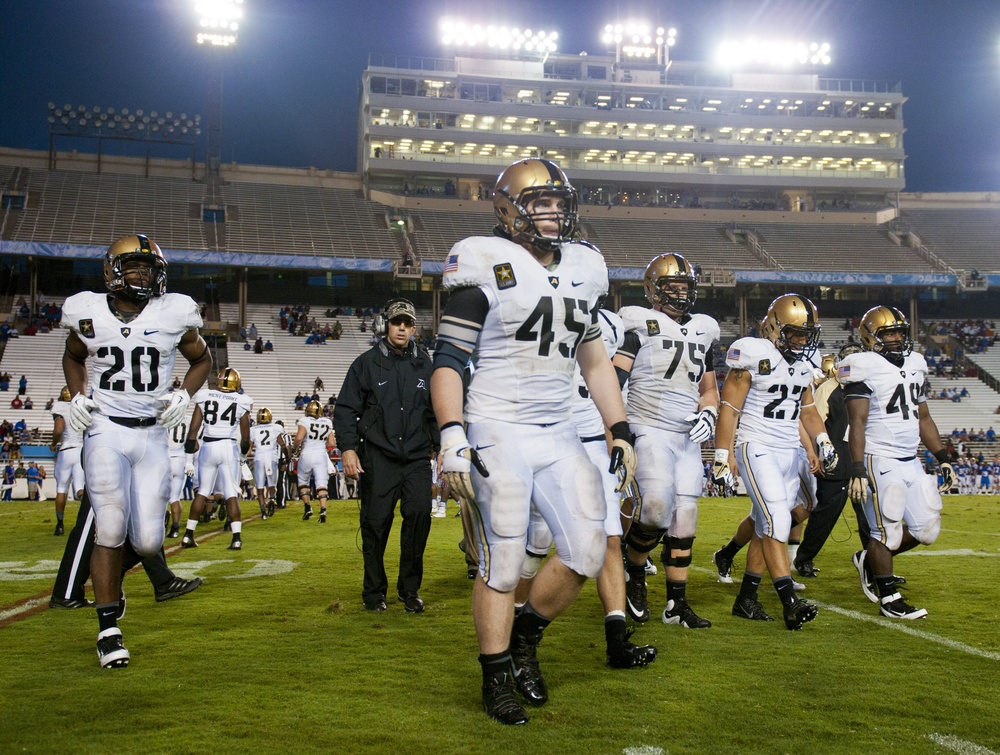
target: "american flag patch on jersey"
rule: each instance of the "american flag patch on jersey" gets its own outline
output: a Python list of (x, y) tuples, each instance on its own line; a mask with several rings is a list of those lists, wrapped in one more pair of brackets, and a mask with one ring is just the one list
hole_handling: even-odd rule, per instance
[(738, 360), (740, 357), (740, 349), (736, 348), (730, 348), (727, 354), (727, 360)]
[(445, 274), (457, 272), (458, 268), (458, 261), (459, 257), (456, 253), (455, 255), (448, 255), (443, 271)]
[(838, 379), (842, 380), (849, 377), (851, 372), (851, 368), (850, 365), (841, 365), (838, 369)]

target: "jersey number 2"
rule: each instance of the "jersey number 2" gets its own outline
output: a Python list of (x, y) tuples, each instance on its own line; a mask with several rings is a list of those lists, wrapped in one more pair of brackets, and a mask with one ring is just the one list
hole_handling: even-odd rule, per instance
[[(159, 366), (160, 354), (157, 349), (146, 346), (141, 346), (133, 349), (130, 354), (131, 380), (133, 390), (137, 392), (148, 392), (155, 391), (159, 384)], [(114, 376), (125, 369), (125, 352), (118, 346), (102, 346), (96, 352), (98, 359), (104, 359), (110, 356), (114, 359), (112, 366), (105, 370), (101, 375), (99, 383), (101, 389), (122, 392), (126, 391), (126, 383), (125, 379), (111, 380)], [(148, 357), (149, 382), (143, 382), (142, 363), (144, 355)]]

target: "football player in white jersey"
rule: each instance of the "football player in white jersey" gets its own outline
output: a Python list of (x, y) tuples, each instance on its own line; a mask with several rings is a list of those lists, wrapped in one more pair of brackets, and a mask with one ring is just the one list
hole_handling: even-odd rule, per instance
[(187, 548), (198, 547), (193, 534), (211, 493), (222, 493), (233, 535), (229, 550), (242, 550), (242, 526), (240, 503), (240, 465), (250, 446), (250, 426), (249, 413), (252, 408), (252, 398), (240, 392), (241, 380), (238, 370), (228, 367), (218, 374), (216, 389), (204, 388), (191, 398), (195, 406), (185, 450), (188, 454), (194, 452), (201, 431), (200, 449), (198, 455), (198, 492), (192, 502), (181, 546)]
[[(575, 372), (571, 407), (573, 422), (588, 455), (601, 472), (607, 510), (605, 524), (607, 547), (603, 566), (596, 580), (598, 594), (605, 612), (604, 619), (607, 665), (616, 668), (633, 668), (647, 665), (656, 660), (657, 649), (650, 645), (637, 646), (629, 640), (630, 634), (626, 625), (626, 591), (624, 566), (621, 556), (623, 526), (621, 496), (616, 490), (618, 479), (608, 468), (609, 457), (604, 424), (600, 414), (590, 395), (578, 367)], [(522, 579), (516, 591), (516, 611), (530, 591), (530, 583), (552, 544), (552, 534), (536, 509), (532, 508), (525, 559), (522, 569)], [(623, 324), (619, 315), (601, 308), (597, 314), (603, 341), (610, 358), (621, 346), (625, 337)]]
[(627, 533), (628, 609), (635, 621), (646, 622), (649, 618), (644, 566), (650, 553), (666, 534), (665, 556), (667, 600), (661, 621), (691, 629), (711, 627), (711, 622), (698, 616), (687, 603), (686, 586), (697, 522), (697, 499), (702, 487), (701, 444), (713, 437), (719, 406), (719, 391), (712, 357), (713, 345), (720, 337), (719, 323), (707, 315), (690, 313), (697, 298), (697, 279), (693, 268), (681, 254), (669, 253), (656, 256), (647, 267), (642, 281), (649, 307), (628, 306), (619, 311), (626, 331), (624, 343), (613, 358), (621, 385), (628, 384), (627, 411), (630, 425), (636, 434), (636, 480), (643, 499), (640, 514)]
[(799, 491), (799, 418), (810, 442), (815, 442), (825, 470), (833, 469), (838, 458), (812, 399), (813, 366), (808, 362), (819, 341), (820, 329), (816, 308), (810, 300), (796, 294), (786, 294), (773, 300), (761, 325), (761, 338), (741, 338), (733, 343), (726, 356), (730, 370), (721, 390), (721, 409), (717, 428), (713, 481), (729, 488), (734, 482), (729, 462), (735, 450), (739, 473), (751, 499), (754, 525), (741, 589), (733, 608), (733, 615), (753, 620), (771, 620), (757, 599), (757, 591), (766, 565), (783, 606), (783, 616), (787, 629), (796, 630), (816, 617), (817, 607), (797, 597), (790, 570), (787, 542)]
[(85, 483), (85, 478), (81, 456), (83, 439), (82, 434), (74, 429), (68, 421), (71, 397), (68, 387), (64, 386), (60, 393), (58, 401), (54, 403), (51, 410), (54, 420), (53, 438), (50, 450), (58, 453), (55, 466), (56, 490), (55, 506), (57, 519), (54, 535), (59, 536), (64, 534), (64, 514), (67, 498), (71, 492), (78, 501), (82, 496)]
[[(608, 540), (603, 526), (607, 510), (599, 471), (588, 457), (570, 416), (574, 368), (579, 363), (588, 390), (613, 438), (610, 468), (621, 470), (620, 487), (631, 483), (636, 457), (619, 387), (597, 324), (598, 303), (609, 287), (605, 260), (592, 247), (575, 242), (578, 195), (561, 169), (549, 160), (526, 159), (502, 171), (495, 186), (494, 207), (499, 223), (492, 237), (472, 237), (456, 243), (445, 261), (443, 285), (451, 293), (440, 326), (432, 384), (433, 405), (441, 431), (442, 468), (453, 491), (470, 502), (480, 542), (480, 572), (473, 589), (473, 614), (483, 673), (483, 706), (489, 717), (503, 724), (524, 724), (529, 718), (515, 696), (515, 686), (530, 704), (543, 705), (549, 697), (535, 654), (545, 627), (575, 600), (586, 579), (599, 575)], [(514, 591), (520, 578), (532, 505), (539, 511), (553, 535), (557, 553), (540, 568), (521, 613), (514, 619)], [(477, 365), (464, 398), (463, 374), (474, 351)]]
[[(876, 306), (864, 314), (858, 329), (864, 352), (848, 355), (841, 363), (837, 375), (843, 386), (849, 419), (849, 442), (852, 464), (849, 491), (852, 500), (862, 504), (872, 534), (867, 549), (853, 556), (867, 598), (879, 604), (882, 616), (901, 619), (925, 618), (927, 610), (908, 605), (899, 592), (892, 570), (892, 555), (935, 542), (940, 530), (942, 502), (935, 478), (927, 474), (917, 457), (918, 443), (922, 441), (939, 462), (945, 491), (952, 487), (956, 479), (936, 425), (930, 415), (922, 389), (927, 372), (925, 357), (912, 351), (908, 319), (895, 307)], [(866, 564), (874, 576), (877, 596), (865, 578)]]
[(273, 516), (275, 509), (276, 484), (278, 468), (278, 453), (284, 435), (280, 426), (273, 424), (271, 411), (267, 407), (257, 410), (257, 421), (250, 431), (251, 442), (254, 449), (254, 459), (253, 474), (262, 520)]
[(297, 431), (293, 446), (293, 453), (298, 453), (297, 472), (297, 481), (300, 497), (304, 504), (303, 520), (308, 520), (312, 514), (310, 490), (310, 480), (314, 484), (320, 504), (319, 524), (325, 523), (327, 514), (328, 487), (330, 475), (329, 467), (330, 463), (328, 450), (335, 447), (335, 441), (332, 431), (332, 419), (323, 415), (322, 407), (318, 401), (311, 401), (305, 406), (304, 415), (297, 422)]
[(170, 487), (169, 504), (171, 524), (167, 537), (173, 539), (180, 537), (179, 527), (182, 513), (181, 500), (187, 480), (185, 445), (188, 429), (188, 421), (182, 421), (172, 428), (168, 437), (168, 452), (170, 460)]
[[(104, 280), (109, 294), (83, 292), (65, 299), (61, 324), (70, 330), (62, 362), (71, 397), (69, 422), (84, 435), (84, 465), (87, 488), (96, 521), (96, 536), (91, 568), (99, 626), (97, 650), (102, 667), (127, 667), (130, 657), (117, 624), (121, 586), (121, 568), (126, 535), (139, 556), (151, 556), (160, 550), (164, 537), (163, 521), (169, 494), (169, 463), (166, 432), (183, 419), (192, 394), (200, 388), (211, 370), (211, 355), (198, 330), (202, 323), (197, 304), (188, 296), (166, 293), (167, 265), (159, 246), (140, 233), (115, 240), (104, 257)], [(168, 392), (177, 351), (190, 363), (180, 390)]]

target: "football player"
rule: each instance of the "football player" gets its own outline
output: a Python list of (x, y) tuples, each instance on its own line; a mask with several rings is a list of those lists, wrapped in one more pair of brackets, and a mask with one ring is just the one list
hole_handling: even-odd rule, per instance
[(697, 615), (687, 602), (686, 587), (697, 523), (697, 500), (702, 485), (701, 444), (714, 435), (719, 403), (719, 391), (713, 363), (713, 346), (721, 334), (716, 320), (704, 314), (691, 314), (697, 298), (697, 279), (693, 268), (680, 253), (666, 253), (653, 258), (642, 277), (648, 307), (628, 306), (619, 311), (625, 330), (624, 343), (612, 359), (622, 386), (628, 385), (627, 409), (629, 421), (636, 434), (637, 482), (643, 498), (639, 518), (626, 532), (629, 612), (637, 622), (649, 620), (644, 568), (649, 554), (666, 535), (665, 555), (667, 600), (661, 621), (691, 629), (709, 628), (712, 622)]
[(59, 536), (64, 534), (64, 513), (68, 494), (72, 492), (77, 500), (81, 500), (85, 483), (85, 479), (81, 456), (83, 436), (68, 423), (71, 396), (68, 387), (64, 386), (60, 393), (58, 401), (54, 403), (51, 411), (54, 419), (53, 439), (49, 449), (57, 454), (55, 467), (56, 489), (55, 505), (57, 520), (54, 535)]
[(230, 366), (218, 374), (216, 389), (204, 388), (191, 399), (195, 406), (185, 448), (186, 453), (194, 453), (201, 430), (201, 447), (198, 454), (198, 492), (192, 502), (181, 546), (187, 548), (198, 547), (194, 535), (198, 521), (208, 501), (207, 494), (221, 493), (225, 503), (232, 535), (230, 550), (242, 550), (240, 495), (240, 465), (250, 446), (250, 428), (249, 413), (252, 408), (252, 398), (240, 392), (241, 380), (239, 372)]
[[(599, 469), (590, 461), (570, 416), (574, 365), (579, 364), (589, 391), (614, 439), (610, 467), (621, 471), (620, 487), (631, 483), (636, 459), (620, 390), (597, 324), (598, 302), (608, 289), (608, 273), (602, 256), (591, 247), (574, 242), (577, 229), (577, 193), (562, 170), (549, 160), (526, 158), (501, 172), (494, 190), (494, 208), (498, 223), (492, 237), (472, 237), (456, 243), (447, 256), (442, 284), (451, 293), (440, 326), (432, 384), (433, 405), (441, 429), (442, 467), (453, 492), (469, 501), (479, 537), (480, 572), (473, 589), (473, 616), (483, 674), (483, 706), (488, 717), (507, 725), (525, 724), (529, 718), (515, 696), (515, 686), (530, 704), (543, 705), (549, 697), (535, 654), (545, 627), (575, 600), (586, 580), (599, 575), (608, 541), (604, 528), (606, 509)], [(531, 506), (535, 506), (553, 534), (557, 553), (540, 568), (522, 611), (514, 620), (514, 591), (522, 571)], [(464, 397), (463, 372), (475, 351), (477, 368)]]
[(735, 453), (738, 469), (751, 500), (754, 529), (748, 550), (746, 569), (732, 615), (753, 620), (771, 620), (757, 599), (757, 591), (766, 565), (782, 604), (786, 628), (796, 630), (817, 616), (817, 607), (797, 597), (790, 571), (787, 542), (799, 493), (799, 422), (803, 425), (810, 445), (815, 441), (824, 470), (833, 469), (838, 458), (812, 399), (813, 368), (809, 361), (818, 344), (820, 329), (816, 308), (810, 300), (796, 294), (785, 294), (773, 300), (761, 325), (761, 338), (741, 338), (734, 342), (726, 355), (730, 370), (721, 389), (721, 409), (717, 428), (713, 481), (730, 489), (734, 483), (729, 461)]
[(319, 402), (314, 400), (305, 405), (304, 416), (297, 421), (297, 431), (293, 446), (293, 453), (298, 454), (297, 481), (300, 497), (304, 504), (303, 520), (308, 520), (312, 515), (310, 488), (310, 481), (314, 484), (316, 495), (320, 503), (319, 523), (326, 523), (329, 476), (329, 459), (328, 450), (335, 446), (331, 419), (323, 415), (322, 408)]
[(187, 482), (190, 478), (185, 473), (186, 462), (185, 443), (187, 437), (188, 425), (187, 421), (182, 421), (171, 429), (168, 439), (168, 452), (170, 460), (170, 485), (169, 506), (171, 525), (167, 537), (173, 539), (180, 537), (179, 526), (182, 513), (181, 500)]
[(251, 441), (254, 448), (254, 460), (253, 473), (262, 520), (274, 516), (278, 463), (278, 451), (283, 441), (284, 435), (280, 426), (273, 424), (271, 411), (267, 408), (262, 408), (257, 411), (256, 423), (251, 429)]
[[(921, 440), (939, 462), (943, 480), (941, 490), (951, 490), (956, 479), (936, 425), (930, 415), (922, 389), (927, 372), (925, 357), (912, 351), (908, 319), (895, 307), (876, 306), (864, 314), (858, 330), (864, 351), (847, 356), (839, 366), (838, 377), (843, 386), (849, 419), (849, 443), (852, 463), (849, 493), (853, 501), (863, 504), (871, 535), (867, 548), (852, 557), (867, 598), (879, 604), (882, 616), (900, 619), (920, 619), (927, 615), (926, 609), (912, 607), (901, 597), (892, 570), (892, 557), (922, 544), (932, 545), (940, 532), (942, 501), (935, 480), (925, 472), (916, 454)], [(875, 592), (865, 577), (866, 566), (874, 576)]]
[[(167, 263), (159, 247), (144, 235), (136, 234), (117, 239), (104, 256), (103, 273), (108, 295), (86, 291), (69, 297), (63, 305), (62, 325), (70, 330), (62, 362), (71, 397), (69, 419), (76, 430), (84, 433), (83, 457), (88, 491), (96, 521), (96, 538), (91, 567), (99, 626), (97, 650), (102, 667), (127, 667), (130, 657), (117, 624), (121, 586), (121, 568), (126, 535), (139, 556), (150, 556), (160, 551), (164, 538), (163, 518), (167, 506), (169, 467), (167, 431), (183, 420), (191, 395), (201, 387), (211, 370), (211, 355), (198, 330), (202, 323), (197, 304), (188, 296), (166, 293)], [(190, 363), (179, 390), (168, 392), (177, 351)], [(89, 362), (92, 397), (86, 395)]]

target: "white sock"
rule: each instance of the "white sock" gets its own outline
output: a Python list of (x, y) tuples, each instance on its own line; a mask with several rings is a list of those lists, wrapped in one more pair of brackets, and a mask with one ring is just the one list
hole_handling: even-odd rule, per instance
[(242, 521), (235, 521), (231, 523), (231, 529), (234, 536), (240, 535), (242, 528)]
[(196, 520), (188, 519), (186, 523), (186, 529), (193, 532), (196, 528), (198, 521)]

